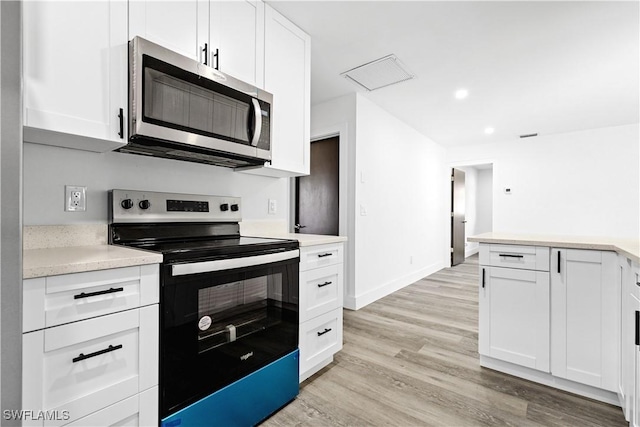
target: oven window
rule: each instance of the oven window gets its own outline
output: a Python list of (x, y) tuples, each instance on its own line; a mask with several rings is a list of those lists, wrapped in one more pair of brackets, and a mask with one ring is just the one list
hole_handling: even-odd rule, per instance
[(201, 289), (198, 290), (198, 344), (200, 353), (266, 329), (278, 322), (279, 318), (269, 316), (269, 301), (282, 301), (282, 273), (261, 276)]

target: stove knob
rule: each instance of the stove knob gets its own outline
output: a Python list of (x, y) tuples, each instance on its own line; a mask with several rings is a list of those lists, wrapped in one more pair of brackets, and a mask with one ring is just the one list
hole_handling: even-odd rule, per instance
[(147, 209), (150, 207), (150, 202), (147, 200), (141, 200), (138, 205), (139, 205), (140, 209), (146, 210)]
[(121, 206), (126, 210), (128, 210), (132, 208), (134, 204), (132, 200), (130, 199), (125, 199), (121, 201)]
[(224, 211), (228, 211), (229, 207), (230, 206), (226, 203), (220, 205), (220, 210), (224, 212)]
[(231, 211), (234, 211), (235, 212), (239, 210), (239, 208), (238, 204), (232, 204), (230, 207)]

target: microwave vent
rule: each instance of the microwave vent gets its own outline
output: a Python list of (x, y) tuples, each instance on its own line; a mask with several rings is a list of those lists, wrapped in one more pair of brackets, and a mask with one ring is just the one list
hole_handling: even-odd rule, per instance
[(367, 91), (371, 91), (416, 78), (413, 74), (408, 71), (395, 55), (391, 54), (354, 68), (340, 74)]

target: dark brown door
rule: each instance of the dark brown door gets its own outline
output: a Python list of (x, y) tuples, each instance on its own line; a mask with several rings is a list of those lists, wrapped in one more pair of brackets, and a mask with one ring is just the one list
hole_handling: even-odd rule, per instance
[(296, 207), (295, 224), (296, 232), (306, 234), (339, 235), (339, 136), (311, 142), (310, 163), (310, 175), (296, 178)]
[(465, 258), (465, 226), (466, 222), (465, 217), (465, 172), (457, 169), (453, 169), (451, 187), (452, 194), (451, 219), (451, 240), (452, 244), (451, 257), (451, 265), (453, 266), (464, 262)]

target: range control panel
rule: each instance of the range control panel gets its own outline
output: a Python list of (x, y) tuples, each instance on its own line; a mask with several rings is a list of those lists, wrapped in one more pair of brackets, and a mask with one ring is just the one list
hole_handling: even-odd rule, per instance
[(241, 221), (241, 199), (237, 197), (154, 192), (147, 191), (114, 189), (109, 192), (110, 222), (115, 223), (140, 222), (237, 222)]

